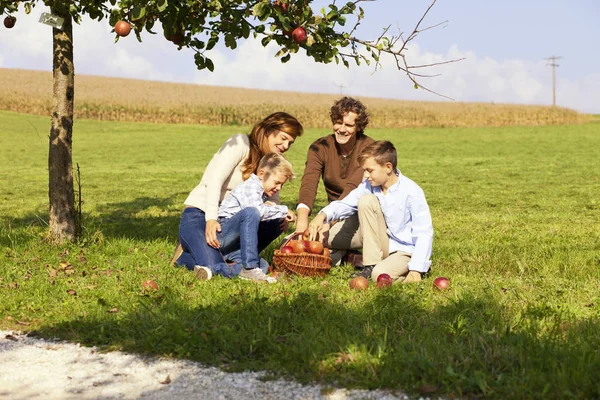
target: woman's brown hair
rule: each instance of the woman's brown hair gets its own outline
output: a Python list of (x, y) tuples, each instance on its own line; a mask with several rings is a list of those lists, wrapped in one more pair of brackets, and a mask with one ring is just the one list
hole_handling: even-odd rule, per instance
[(268, 137), (275, 132), (281, 131), (289, 135), (295, 139), (303, 134), (303, 127), (297, 119), (289, 114), (284, 112), (277, 112), (270, 115), (255, 125), (249, 135), (250, 143), (250, 148), (248, 156), (242, 167), (242, 176), (245, 181), (252, 173), (257, 172), (258, 164), (263, 156), (271, 151), (268, 142)]

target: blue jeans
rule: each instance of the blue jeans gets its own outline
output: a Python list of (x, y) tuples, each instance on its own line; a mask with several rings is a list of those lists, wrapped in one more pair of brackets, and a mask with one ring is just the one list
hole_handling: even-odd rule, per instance
[[(208, 245), (205, 236), (206, 221), (204, 212), (197, 208), (186, 208), (182, 213), (179, 230), (179, 239), (184, 251), (177, 261), (178, 265), (184, 266), (191, 271), (195, 265), (208, 266), (214, 274), (232, 278), (237, 276), (244, 264), (250, 267), (260, 266), (264, 272), (268, 272), (268, 263), (257, 255), (282, 233), (279, 220), (260, 221), (260, 215), (256, 219), (257, 210), (253, 208), (245, 209), (228, 220), (220, 221), (223, 231), (217, 234), (218, 239), (221, 245), (220, 251)], [(230, 265), (225, 260), (235, 263)]]

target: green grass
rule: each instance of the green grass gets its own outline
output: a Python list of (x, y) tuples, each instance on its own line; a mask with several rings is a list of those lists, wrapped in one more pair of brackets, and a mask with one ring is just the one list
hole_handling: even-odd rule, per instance
[[(76, 121), (73, 143), (74, 157), (81, 170), (85, 234), (82, 243), (56, 247), (46, 243), (48, 118), (0, 112), (0, 247), (0, 327), (21, 329), (105, 348), (196, 360), (230, 370), (265, 370), (306, 382), (317, 381), (334, 386), (407, 390), (418, 397), (420, 390), (435, 389), (434, 395), (495, 398), (600, 398), (600, 318), (600, 156), (600, 136), (595, 123), (575, 126), (448, 129), (370, 130), (371, 137), (392, 140), (398, 148), (400, 170), (423, 187), (431, 208), (435, 231), (432, 274), (420, 284), (394, 286), (388, 290), (351, 291), (347, 284), (348, 266), (335, 270), (325, 279), (290, 279), (270, 286), (219, 278), (204, 282), (196, 281), (187, 271), (167, 267), (175, 243), (182, 202), (199, 180), (210, 157), (228, 136), (248, 128), (140, 124)], [(327, 130), (309, 130), (287, 154), (300, 177), (307, 146)], [(447, 275), (452, 281), (451, 291), (441, 292), (432, 289), (432, 276)], [(282, 201), (294, 206), (299, 178), (284, 187)], [(140, 283), (151, 278), (161, 286), (157, 292), (144, 292)]]

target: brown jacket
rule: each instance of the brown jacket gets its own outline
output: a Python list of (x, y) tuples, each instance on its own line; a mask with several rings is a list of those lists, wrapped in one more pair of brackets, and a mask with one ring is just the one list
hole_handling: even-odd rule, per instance
[[(306, 205), (312, 210), (316, 198), (319, 181), (322, 176), (329, 202), (343, 198), (359, 184), (362, 180), (364, 172), (357, 160), (359, 154), (363, 148), (375, 141), (362, 133), (357, 133), (355, 140), (348, 144), (350, 148), (344, 149), (337, 143), (333, 134), (321, 138), (312, 143), (308, 150), (306, 162), (300, 189), (298, 202)], [(347, 154), (347, 157), (341, 156)]]

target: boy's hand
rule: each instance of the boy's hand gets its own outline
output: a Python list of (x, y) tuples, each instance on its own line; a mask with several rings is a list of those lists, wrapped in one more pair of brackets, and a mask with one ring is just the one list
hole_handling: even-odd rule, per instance
[[(310, 240), (315, 240), (321, 234), (327, 231), (329, 227), (329, 224), (323, 224), (327, 216), (323, 213), (319, 213), (309, 224), (308, 228), (310, 237)], [(324, 226), (327, 225), (327, 227)]]
[(296, 217), (295, 213), (291, 210), (288, 209), (287, 214), (285, 218), (288, 222), (292, 222), (296, 221)]
[(421, 273), (417, 271), (409, 271), (406, 277), (402, 283), (410, 283), (417, 282), (422, 280), (421, 275)]
[(206, 241), (208, 245), (219, 250), (220, 244), (217, 238), (217, 232), (221, 232), (221, 225), (215, 220), (207, 220), (206, 223), (206, 227), (205, 231)]

